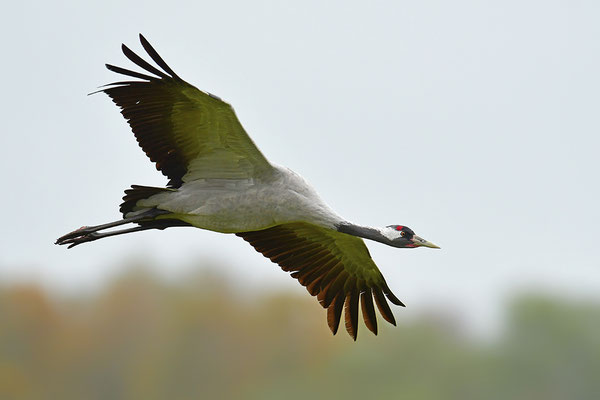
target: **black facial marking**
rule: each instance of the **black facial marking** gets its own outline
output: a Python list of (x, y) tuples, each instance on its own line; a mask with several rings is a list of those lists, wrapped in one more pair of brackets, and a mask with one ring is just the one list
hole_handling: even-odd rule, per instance
[(389, 225), (388, 227), (392, 228), (398, 231), (403, 232), (402, 237), (408, 240), (412, 239), (415, 234), (411, 229), (405, 226), (399, 225)]

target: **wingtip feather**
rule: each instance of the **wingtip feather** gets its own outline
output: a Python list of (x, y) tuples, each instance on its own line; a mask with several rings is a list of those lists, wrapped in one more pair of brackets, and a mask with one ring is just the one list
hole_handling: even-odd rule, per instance
[(404, 303), (396, 297), (387, 285), (386, 283), (383, 288), (383, 292), (385, 295), (389, 300), (391, 302), (396, 305), (400, 306), (405, 307)]
[(395, 326), (396, 322), (393, 314), (390, 307), (385, 298), (380, 288), (373, 288), (373, 292), (376, 304), (382, 316), (386, 321)]
[(153, 60), (165, 71), (174, 79), (181, 82), (183, 81), (166, 63), (158, 53), (144, 36), (140, 32), (139, 37), (140, 41), (143, 47)]
[(358, 291), (354, 290), (348, 294), (346, 298), (345, 313), (345, 323), (346, 329), (349, 334), (355, 342), (357, 338), (358, 328), (358, 304), (359, 300)]
[(334, 300), (327, 310), (327, 323), (334, 336), (338, 330), (344, 303), (344, 297), (341, 292)]
[(376, 335), (377, 335), (378, 331), (376, 314), (374, 309), (372, 293), (371, 289), (368, 289), (361, 294), (361, 308), (364, 322), (368, 329)]

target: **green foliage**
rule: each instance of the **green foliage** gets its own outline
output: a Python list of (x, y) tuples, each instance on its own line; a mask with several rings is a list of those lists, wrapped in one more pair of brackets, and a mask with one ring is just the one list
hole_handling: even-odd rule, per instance
[(455, 329), (442, 316), (425, 318), (393, 328), (384, 327), (378, 338), (370, 335), (363, 326), (357, 344), (344, 335), (331, 336), (324, 320), (324, 310), (309, 297), (272, 293), (260, 296), (238, 293), (218, 275), (203, 272), (183, 283), (166, 283), (145, 272), (136, 271), (122, 277), (97, 295), (75, 299), (56, 299), (35, 286), (5, 287), (0, 292), (0, 398), (5, 399), (287, 399), (326, 398), (421, 399), (593, 399), (600, 391), (600, 304), (572, 304), (546, 298), (522, 297), (511, 305), (506, 333), (493, 344), (474, 343)]

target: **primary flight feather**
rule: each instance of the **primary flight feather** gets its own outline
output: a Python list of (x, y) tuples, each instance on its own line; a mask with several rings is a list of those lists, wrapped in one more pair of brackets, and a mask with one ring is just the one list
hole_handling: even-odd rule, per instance
[[(191, 226), (223, 233), (233, 233), (247, 241), (258, 251), (296, 278), (327, 310), (327, 322), (332, 332), (336, 334), (343, 312), (347, 331), (353, 339), (357, 338), (359, 303), (366, 327), (377, 335), (376, 306), (384, 319), (395, 326), (395, 319), (387, 301), (402, 306), (402, 302), (392, 293), (361, 238), (371, 239), (395, 247), (438, 247), (414, 234), (410, 228), (400, 225), (372, 228), (353, 224), (339, 216), (321, 200), (317, 193), (301, 176), (286, 168), (270, 163), (259, 150), (244, 130), (230, 105), (216, 96), (200, 90), (181, 79), (164, 61), (141, 34), (140, 43), (160, 69), (150, 64), (123, 44), (122, 48), (124, 55), (147, 73), (142, 73), (107, 64), (108, 70), (137, 79), (111, 83), (99, 91), (108, 95), (121, 110), (142, 149), (161, 172), (170, 179), (166, 188), (134, 185), (126, 191), (120, 209), (124, 219), (105, 224), (81, 228), (58, 238), (57, 244), (73, 246), (106, 237), (150, 229), (163, 229), (176, 226)], [(132, 228), (114, 230), (109, 228), (134, 223)]]

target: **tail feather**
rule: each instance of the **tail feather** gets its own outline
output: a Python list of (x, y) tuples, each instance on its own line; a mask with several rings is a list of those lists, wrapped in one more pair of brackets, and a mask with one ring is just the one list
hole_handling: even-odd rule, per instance
[(137, 202), (140, 200), (146, 199), (153, 195), (163, 192), (167, 191), (173, 191), (177, 189), (153, 187), (137, 185), (132, 185), (130, 189), (125, 190), (125, 196), (122, 198), (123, 202), (120, 206), (120, 211), (124, 217), (129, 213), (133, 211), (137, 211), (142, 208), (137, 208)]

